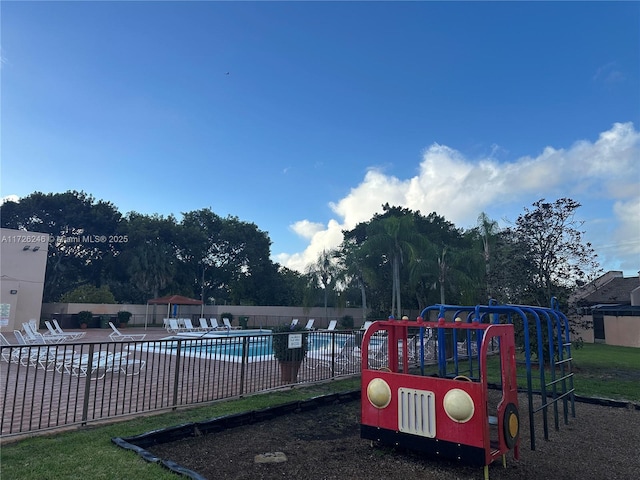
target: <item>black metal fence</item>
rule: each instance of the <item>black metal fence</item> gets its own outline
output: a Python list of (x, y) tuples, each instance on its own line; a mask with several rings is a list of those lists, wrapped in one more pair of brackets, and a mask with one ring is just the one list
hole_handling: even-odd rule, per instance
[(128, 342), (68, 343), (53, 345), (0, 346), (1, 357), (0, 432), (3, 437), (84, 424), (112, 418), (175, 408), (255, 393), (294, 383), (310, 383), (360, 373), (359, 349), (344, 350), (348, 340), (357, 336), (354, 331), (314, 331), (302, 333), (308, 336), (309, 351), (292, 380), (283, 380), (279, 363), (271, 352), (272, 334), (246, 334), (232, 331), (210, 338), (196, 333), (171, 339)]

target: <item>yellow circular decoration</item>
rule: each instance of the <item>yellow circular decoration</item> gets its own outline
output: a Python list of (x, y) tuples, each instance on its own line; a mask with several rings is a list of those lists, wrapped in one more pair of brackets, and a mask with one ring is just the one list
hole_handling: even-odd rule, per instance
[(474, 413), (475, 408), (473, 400), (469, 394), (463, 390), (455, 388), (448, 391), (443, 398), (443, 406), (446, 413), (452, 420), (460, 423), (464, 423), (470, 420)]
[(518, 410), (515, 404), (510, 403), (506, 405), (503, 415), (503, 434), (505, 443), (509, 449), (514, 448), (518, 441), (519, 431), (519, 415)]
[(517, 435), (519, 431), (519, 421), (517, 416), (513, 413), (511, 413), (509, 417), (508, 426), (510, 435), (515, 438)]
[(387, 382), (380, 378), (375, 378), (370, 381), (367, 387), (367, 397), (372, 405), (377, 408), (382, 409), (389, 405), (391, 398), (391, 390)]

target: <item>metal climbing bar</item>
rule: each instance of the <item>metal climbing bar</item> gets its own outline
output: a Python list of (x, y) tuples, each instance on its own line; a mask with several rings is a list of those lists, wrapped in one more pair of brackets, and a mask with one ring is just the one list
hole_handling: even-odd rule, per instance
[[(550, 308), (525, 305), (499, 304), (493, 300), (487, 305), (466, 306), (439, 304), (425, 308), (419, 318), (427, 320), (439, 320), (439, 322), (468, 323), (514, 324), (519, 339), (519, 345), (524, 355), (524, 373), (527, 384), (520, 387), (527, 393), (528, 412), (530, 424), (531, 450), (536, 449), (535, 417), (539, 412), (542, 417), (543, 434), (545, 439), (549, 439), (549, 411), (553, 408), (555, 430), (559, 429), (560, 415), (558, 402), (562, 402), (563, 423), (568, 424), (569, 410), (575, 418), (575, 400), (573, 382), (571, 347), (568, 319), (559, 309), (557, 300), (553, 297)], [(457, 348), (451, 348), (450, 345), (456, 346), (460, 336), (466, 335), (464, 342), (469, 355), (464, 355), (465, 368), (471, 378), (476, 376), (481, 367), (482, 359), (472, 355), (470, 337), (473, 333), (453, 331), (448, 338), (445, 328), (437, 328), (437, 349), (438, 375), (442, 377), (451, 377), (461, 374), (460, 353)], [(420, 374), (425, 375), (424, 355), (420, 355)], [(481, 345), (483, 332), (478, 332), (476, 337), (477, 347)], [(534, 382), (534, 371), (538, 372)], [(421, 346), (423, 337), (421, 330)]]

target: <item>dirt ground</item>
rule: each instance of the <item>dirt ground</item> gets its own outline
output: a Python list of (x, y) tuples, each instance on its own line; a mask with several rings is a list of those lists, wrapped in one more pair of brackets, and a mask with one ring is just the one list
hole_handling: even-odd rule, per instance
[[(164, 459), (169, 459), (209, 479), (299, 479), (310, 480), (351, 479), (400, 479), (404, 480), (421, 479), (483, 479), (483, 468), (465, 466), (451, 461), (430, 458), (415, 452), (374, 445), (359, 436), (359, 400), (346, 403), (326, 406), (309, 411), (284, 415), (278, 418), (201, 437), (187, 439), (149, 448), (152, 453)], [(640, 411), (636, 409), (607, 407), (576, 402), (576, 418), (570, 418), (569, 425), (560, 424), (560, 431), (554, 431), (551, 418), (549, 442), (543, 438), (541, 417), (536, 417), (536, 451), (530, 450), (528, 415), (521, 410), (521, 437), (520, 460), (516, 462), (510, 453), (507, 457), (507, 468), (497, 461), (488, 468), (491, 480), (509, 479), (600, 480), (636, 480), (640, 474)], [(255, 456), (270, 452), (283, 452), (288, 460), (281, 463), (255, 463)], [(524, 395), (520, 400), (521, 406), (527, 404)]]

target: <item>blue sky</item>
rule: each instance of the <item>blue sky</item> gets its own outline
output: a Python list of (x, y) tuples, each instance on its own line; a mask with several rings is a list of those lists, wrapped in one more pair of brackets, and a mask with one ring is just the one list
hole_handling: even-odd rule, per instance
[(539, 198), (551, 200), (567, 196), (583, 204), (577, 213), (606, 270), (615, 269), (634, 276), (640, 268), (640, 4), (636, 2), (126, 2), (1, 2), (1, 197), (16, 198), (35, 192), (81, 190), (114, 203), (121, 212), (173, 214), (210, 207), (215, 213), (251, 222), (270, 235), (274, 260), (301, 271), (323, 249), (338, 245), (341, 230), (371, 218), (387, 202), (427, 213), (435, 211), (462, 228), (470, 228), (482, 211), (505, 226)]

